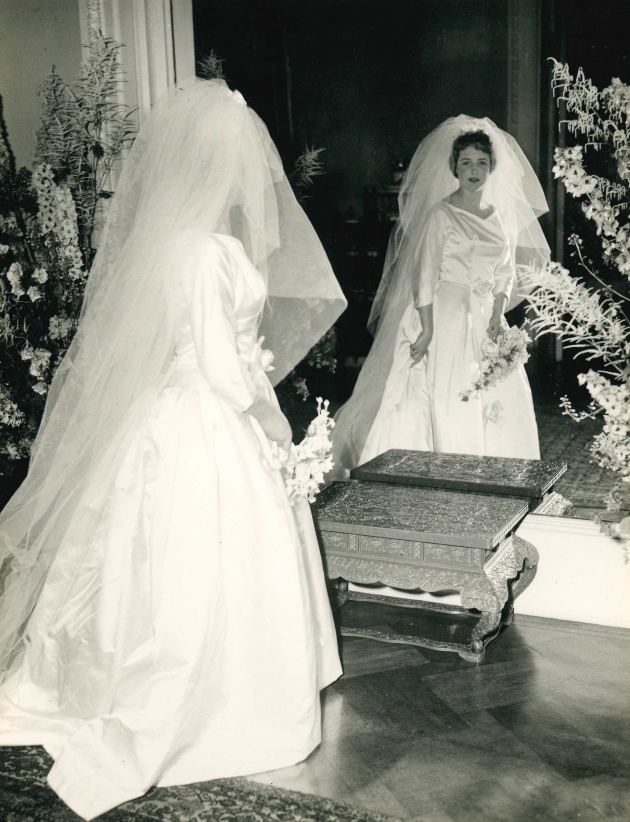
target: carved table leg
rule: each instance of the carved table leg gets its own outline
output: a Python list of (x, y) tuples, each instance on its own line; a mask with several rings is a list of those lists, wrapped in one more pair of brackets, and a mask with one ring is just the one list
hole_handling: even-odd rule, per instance
[(483, 612), (478, 622), (472, 631), (470, 644), (473, 651), (479, 653), (484, 650), (487, 640), (496, 632), (500, 625), (501, 621), (501, 612), (487, 612)]
[(508, 603), (505, 610), (505, 615), (502, 621), (502, 624), (507, 627), (507, 626), (511, 625), (514, 619), (514, 608), (512, 604)]
[[(500, 614), (498, 623), (493, 625), (495, 619), (481, 619), (473, 633), (471, 647), (475, 650), (474, 641), (480, 642), (485, 646), (489, 640), (488, 635), (502, 624), (507, 626), (512, 623), (514, 616), (514, 599), (530, 585), (536, 574), (538, 559), (538, 552), (532, 544), (514, 534), (511, 542), (487, 561), (484, 567), (484, 572), (494, 589), (498, 608), (502, 611), (503, 619)], [(483, 615), (496, 612), (494, 608), (490, 611), (479, 607)]]
[(458, 655), (467, 662), (471, 662), (476, 664), (480, 664), (484, 660), (485, 654), (485, 649), (480, 652), (464, 651), (458, 651)]
[(524, 591), (532, 582), (537, 572), (537, 565), (529, 566), (526, 560), (523, 568), (518, 578), (513, 581), (511, 585), (511, 599), (512, 601)]
[(343, 606), (348, 600), (348, 582), (340, 577), (337, 582), (337, 599), (339, 607)]
[(505, 615), (502, 622), (503, 626), (508, 626), (512, 624), (514, 617), (514, 600), (532, 583), (537, 571), (537, 564), (530, 565), (529, 561), (525, 558), (523, 567), (516, 578), (509, 583), (509, 597), (504, 611)]

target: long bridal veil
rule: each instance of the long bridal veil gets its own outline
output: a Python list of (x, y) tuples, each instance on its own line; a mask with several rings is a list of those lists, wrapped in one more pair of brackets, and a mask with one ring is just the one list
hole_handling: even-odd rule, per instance
[[(248, 257), (267, 279), (268, 299), (260, 329), (275, 357), (274, 381), (282, 379), (337, 319), (346, 303), (318, 237), (293, 194), (268, 131), (238, 92), (231, 92), (223, 81), (197, 81), (177, 91), (158, 104), (141, 129), (127, 158), (89, 278), (77, 333), (52, 382), (42, 423), (32, 453), (28, 477), (0, 515), (0, 665), (5, 670), (20, 647), (22, 629), (32, 610), (61, 543), (70, 533), (78, 551), (86, 549), (104, 508), (121, 457), (130, 415), (142, 415), (174, 356), (177, 325), (177, 260), (190, 232), (221, 232), (241, 239)], [(80, 504), (83, 492), (97, 474), (98, 495), (90, 494), (90, 508)]]
[[(448, 166), (454, 139), (464, 132), (483, 130), (490, 138), (495, 154), (495, 166), (484, 189), (484, 200), (498, 211), (507, 234), (518, 275), (519, 267), (531, 264), (544, 264), (549, 258), (550, 250), (537, 218), (548, 210), (542, 188), (530, 164), (515, 140), (489, 120), (460, 115), (445, 121), (421, 142), (402, 181), (399, 197), (399, 216), (391, 235), (386, 255), (382, 279), (371, 310), (368, 326), (375, 338), (352, 395), (336, 416), (333, 437), (335, 463), (339, 472), (350, 470), (359, 463), (362, 450), (381, 403), (386, 381), (392, 366), (396, 336), (404, 311), (411, 302), (421, 274), (417, 268), (431, 210), (438, 203), (456, 190), (459, 184)], [(527, 295), (517, 285), (509, 307), (513, 307)]]

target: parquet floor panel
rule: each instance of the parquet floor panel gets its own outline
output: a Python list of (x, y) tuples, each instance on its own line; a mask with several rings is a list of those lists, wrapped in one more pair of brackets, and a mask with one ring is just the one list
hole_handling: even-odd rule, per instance
[[(323, 745), (303, 764), (254, 778), (289, 788), (317, 793), (415, 822), (630, 822), (630, 632), (606, 628), (519, 616), (489, 647), (482, 665), (469, 664), (454, 654), (351, 637), (341, 639), (344, 676), (325, 692), (323, 700)], [(379, 614), (371, 615), (370, 624), (378, 624)]]

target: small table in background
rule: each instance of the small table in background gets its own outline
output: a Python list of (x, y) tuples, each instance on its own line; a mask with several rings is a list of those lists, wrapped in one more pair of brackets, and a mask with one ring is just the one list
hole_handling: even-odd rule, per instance
[[(350, 481), (331, 483), (323, 489), (312, 507), (328, 578), (337, 582), (342, 634), (455, 652), (468, 661), (481, 662), (487, 645), (513, 618), (513, 601), (535, 577), (538, 555), (535, 547), (513, 533), (530, 509), (538, 510), (549, 498), (556, 480), (567, 469), (565, 464), (407, 451), (390, 451), (354, 470)], [(363, 584), (379, 583), (401, 589), (432, 592), (455, 591), (461, 595), (462, 606), (407, 599), (348, 590), (348, 582)], [(386, 626), (361, 624), (361, 606), (369, 602), (387, 606)], [(413, 628), (403, 609), (421, 609), (426, 615), (424, 631)]]

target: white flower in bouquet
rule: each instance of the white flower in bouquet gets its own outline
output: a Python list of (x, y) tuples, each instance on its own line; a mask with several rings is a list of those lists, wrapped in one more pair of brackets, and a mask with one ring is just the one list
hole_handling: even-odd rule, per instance
[[(20, 353), (21, 359), (25, 361), (30, 361), (29, 372), (31, 376), (35, 377), (40, 381), (43, 379), (49, 367), (52, 355), (51, 352), (45, 349), (35, 349), (28, 344)], [(40, 389), (42, 388), (34, 386), (34, 390), (38, 393), (46, 393)]]
[(304, 498), (313, 503), (325, 476), (333, 468), (331, 432), (335, 422), (329, 416), (329, 401), (317, 397), (317, 415), (309, 425), (304, 439), (298, 445), (292, 444), (288, 452), (280, 451), (277, 467), (281, 470), (290, 503), (294, 504), (297, 500)]
[(6, 275), (11, 287), (11, 291), (15, 296), (20, 297), (26, 293), (21, 284), (21, 281), (23, 272), (20, 264), (14, 261), (9, 268)]
[(526, 331), (514, 326), (499, 332), (495, 343), (486, 337), (481, 344), (481, 350), (480, 375), (471, 388), (461, 393), (460, 397), (462, 401), (468, 401), (474, 394), (486, 390), (500, 382), (529, 359), (529, 354), (527, 348), (529, 337)]
[(38, 287), (33, 285), (28, 288), (26, 293), (32, 302), (34, 302), (42, 298), (42, 292)]
[(33, 391), (38, 394), (43, 395), (47, 393), (48, 389), (48, 385), (43, 381), (38, 381), (33, 387)]
[(261, 336), (253, 348), (250, 357), (250, 361), (260, 366), (264, 372), (269, 372), (275, 370), (273, 363), (275, 358), (273, 353), (271, 350), (262, 348), (265, 337)]
[(11, 400), (8, 390), (4, 386), (0, 385), (0, 424), (6, 425), (10, 427), (16, 427), (20, 425), (24, 422), (24, 414), (19, 408), (16, 403)]
[(41, 284), (45, 283), (48, 279), (48, 273), (45, 267), (39, 267), (34, 270), (31, 279), (36, 283)]
[(49, 335), (50, 339), (65, 339), (72, 331), (76, 322), (64, 315), (60, 315), (51, 317), (49, 323)]
[(20, 455), (18, 447), (12, 443), (7, 443), (4, 447), (3, 451), (10, 459), (15, 460), (19, 459)]
[(29, 438), (11, 439), (6, 438), (2, 441), (0, 441), (0, 454), (6, 457), (10, 460), (17, 460), (25, 458), (29, 456), (32, 443), (32, 439)]

